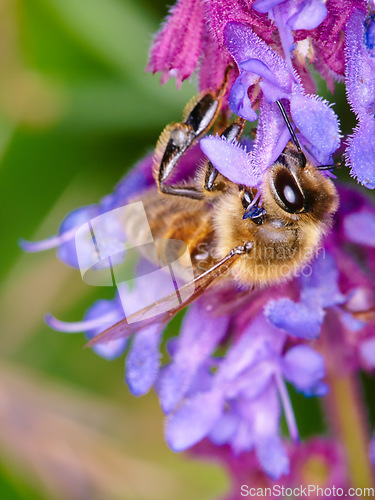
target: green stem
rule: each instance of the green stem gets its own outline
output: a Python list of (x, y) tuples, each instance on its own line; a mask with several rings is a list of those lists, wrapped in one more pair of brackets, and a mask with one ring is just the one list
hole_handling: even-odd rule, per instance
[(328, 379), (330, 386), (330, 393), (328, 397), (329, 413), (331, 417), (332, 425), (336, 433), (338, 438), (345, 448), (348, 462), (348, 469), (349, 477), (352, 487), (357, 488), (371, 487), (373, 482), (372, 477), (372, 469), (368, 455), (369, 436), (365, 410), (362, 398), (362, 392), (357, 379), (353, 374), (337, 374), (333, 370), (328, 375)]

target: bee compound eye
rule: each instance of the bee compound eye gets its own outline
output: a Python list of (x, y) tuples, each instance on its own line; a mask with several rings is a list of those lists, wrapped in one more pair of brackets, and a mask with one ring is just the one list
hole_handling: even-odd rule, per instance
[(291, 173), (284, 169), (278, 172), (274, 181), (274, 187), (278, 197), (282, 203), (285, 210), (291, 213), (295, 213), (299, 212), (303, 209), (304, 205), (304, 197), (296, 181)]

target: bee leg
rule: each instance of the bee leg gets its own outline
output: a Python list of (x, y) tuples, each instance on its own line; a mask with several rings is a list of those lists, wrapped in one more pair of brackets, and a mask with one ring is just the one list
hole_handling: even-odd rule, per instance
[(171, 128), (170, 135), (160, 165), (157, 177), (157, 181), (159, 189), (162, 193), (187, 197), (195, 199), (203, 199), (202, 193), (196, 187), (166, 185), (165, 183), (182, 156), (191, 145), (209, 130), (216, 118), (221, 108), (221, 102), (226, 90), (230, 71), (233, 67), (229, 65), (226, 70), (224, 80), (222, 85), (215, 94), (211, 93), (205, 94), (198, 102), (191, 111), (184, 122), (178, 123)]
[[(238, 121), (233, 123), (225, 129), (221, 136), (222, 137), (229, 141), (238, 140), (243, 132), (245, 124), (245, 120), (241, 118)], [(215, 181), (219, 173), (217, 169), (213, 166), (211, 162), (208, 162), (205, 174), (205, 180), (204, 189), (211, 192), (215, 189)]]
[(304, 168), (306, 165), (306, 158), (303, 152), (298, 139), (294, 131), (286, 112), (284, 107), (280, 100), (277, 100), (276, 102), (280, 110), (288, 129), (299, 154), (301, 159), (301, 168)]
[(336, 169), (340, 168), (344, 166), (344, 160), (342, 160), (334, 164), (330, 165), (320, 165), (315, 168), (320, 171), (325, 170), (329, 170)]

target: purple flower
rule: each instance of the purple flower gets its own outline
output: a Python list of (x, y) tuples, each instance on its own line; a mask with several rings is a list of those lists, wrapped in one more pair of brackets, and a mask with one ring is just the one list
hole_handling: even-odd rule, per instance
[(206, 368), (205, 363), (215, 349), (223, 338), (227, 331), (229, 324), (229, 318), (221, 316), (212, 317), (206, 312), (207, 307), (197, 300), (189, 309), (185, 317), (179, 336), (174, 345), (172, 359), (171, 363), (164, 367), (161, 372), (158, 382), (157, 389), (160, 399), (163, 412), (168, 413), (174, 409), (187, 393), (194, 382), (194, 377), (202, 367)]
[[(135, 165), (131, 171), (119, 182), (112, 193), (106, 196), (97, 204), (79, 208), (69, 213), (62, 222), (57, 235), (38, 242), (20, 241), (22, 248), (29, 252), (37, 252), (57, 248), (57, 255), (63, 262), (75, 268), (85, 267), (85, 262), (88, 264), (92, 263), (92, 245), (90, 240), (86, 244), (86, 256), (84, 247), (81, 252), (83, 260), (79, 265), (78, 261), (75, 237), (78, 230), (87, 222), (101, 215), (126, 205), (134, 198), (139, 197), (142, 192), (154, 186), (154, 178), (152, 174), (153, 155), (149, 155)], [(119, 230), (119, 226), (115, 218), (107, 218), (105, 223), (100, 225), (103, 240), (110, 239), (112, 247), (123, 249), (123, 231)], [(190, 174), (195, 164), (199, 163), (202, 156), (199, 147), (194, 147), (182, 158), (179, 167), (179, 173), (176, 177), (177, 181), (181, 178)]]
[[(112, 324), (116, 323), (124, 318), (124, 314), (118, 296), (113, 300), (99, 300), (87, 310), (83, 322), (88, 322), (85, 324), (80, 324), (78, 331), (86, 330), (86, 338), (91, 339), (103, 331)], [(127, 345), (127, 339), (119, 338), (106, 343), (98, 343), (93, 349), (98, 355), (106, 359), (111, 360), (120, 356), (125, 352)], [(89, 329), (88, 323), (90, 320), (97, 321), (97, 326), (91, 329)], [(50, 318), (50, 322), (51, 326), (56, 327), (52, 318)], [(110, 320), (105, 321), (106, 317)]]
[[(166, 324), (159, 316), (153, 321), (122, 324), (113, 336), (95, 338), (104, 330), (169, 293), (170, 282), (150, 278), (157, 275), (153, 263), (140, 260), (134, 286), (122, 281), (113, 300), (98, 300), (86, 313), (82, 322), (66, 323), (48, 315), (47, 323), (57, 330), (68, 332), (84, 331), (88, 339), (96, 339), (94, 350), (104, 358), (113, 359), (126, 351), (125, 381), (133, 395), (140, 396), (155, 388), (166, 417), (165, 436), (171, 449), (177, 451), (214, 446), (237, 481), (247, 470), (255, 484), (269, 484), (282, 478), (290, 485), (303, 482), (303, 469), (310, 460), (316, 460), (326, 473), (326, 482), (347, 486), (344, 455), (337, 443), (315, 440), (300, 445), (298, 425), (289, 393), (294, 390), (306, 397), (337, 398), (335, 377), (375, 369), (375, 206), (355, 190), (340, 188), (341, 205), (331, 232), (324, 241), (318, 254), (287, 282), (247, 291), (228, 279), (214, 285), (191, 306), (185, 315), (179, 335), (167, 341), (168, 360), (164, 365), (160, 349)], [(179, 0), (154, 40), (148, 70), (162, 72), (162, 83), (174, 75), (179, 86), (199, 66), (201, 90), (218, 89), (227, 65), (234, 59), (237, 65), (228, 82), (229, 104), (223, 99), (221, 120), (229, 116), (231, 111), (249, 121), (258, 120), (256, 138), (232, 142), (216, 136), (204, 137), (181, 158), (176, 181), (184, 182), (194, 177), (204, 153), (221, 174), (234, 183), (256, 188), (260, 197), (267, 169), (279, 157), (291, 137), (276, 102), (282, 102), (309, 160), (316, 164), (332, 164), (332, 155), (341, 144), (338, 119), (328, 103), (306, 89), (315, 88), (306, 68), (306, 61), (312, 61), (331, 86), (337, 77), (344, 74), (349, 102), (359, 121), (358, 127), (349, 141), (347, 152), (353, 175), (364, 185), (373, 189), (375, 87), (374, 16), (365, 17), (365, 3), (359, 0), (248, 0)], [(84, 240), (78, 256), (74, 243), (75, 235), (106, 213), (118, 209), (142, 196), (149, 196), (148, 189), (154, 186), (152, 170), (153, 161), (150, 156), (142, 161), (98, 204), (76, 210), (63, 221), (57, 236), (42, 242), (22, 244), (27, 250), (34, 251), (57, 247), (60, 258), (71, 265), (92, 268), (93, 244)], [(125, 229), (117, 219), (100, 226), (100, 235), (105, 242), (97, 268), (108, 266), (114, 252), (118, 257), (124, 245)], [(284, 414), (291, 440), (283, 437), (280, 421)], [(333, 386), (333, 392), (325, 381), (326, 371)]]
[[(248, 27), (239, 23), (228, 23), (224, 32), (224, 38), (226, 46), (237, 63), (240, 74), (232, 88), (229, 98), (229, 104), (233, 112), (252, 122), (257, 118), (248, 96), (248, 91), (251, 86), (258, 83), (267, 102), (277, 108), (274, 103), (278, 100), (284, 99), (289, 102), (291, 115), (295, 124), (311, 146), (311, 152), (319, 163), (330, 164), (332, 154), (338, 147), (340, 143), (339, 123), (336, 115), (326, 102), (316, 96), (306, 95), (297, 73), (261, 39)], [(281, 136), (286, 126), (284, 123), (283, 128), (279, 127), (274, 135)], [(281, 151), (289, 138), (286, 134)], [(276, 156), (272, 158), (273, 162), (277, 157)], [(265, 166), (271, 165), (272, 161)]]
[(223, 31), (227, 20), (241, 21), (250, 24), (260, 36), (270, 42), (272, 40), (271, 35), (274, 29), (266, 17), (258, 13), (241, 0), (180, 0), (171, 10), (163, 26), (156, 36), (152, 45), (147, 70), (154, 72), (161, 72), (163, 84), (169, 77), (176, 77), (177, 87), (198, 68), (199, 69), (200, 90), (215, 89), (221, 84), (226, 67), (230, 61), (230, 57), (223, 43)]
[[(46, 315), (46, 321), (49, 326), (56, 330), (68, 333), (73, 333), (85, 331), (87, 339), (91, 339), (103, 331), (110, 326), (125, 318), (119, 295), (112, 300), (98, 300), (88, 309), (84, 317), (83, 321), (69, 323), (58, 320), (50, 315)], [(93, 349), (98, 355), (106, 359), (112, 360), (122, 355), (126, 349), (127, 343), (127, 339), (120, 338), (109, 342), (101, 343), (97, 343)]]
[(341, 294), (338, 283), (339, 275), (335, 261), (332, 255), (328, 252), (323, 253), (305, 270), (308, 274), (303, 274), (297, 279), (300, 289), (300, 302), (295, 302), (287, 298), (280, 299), (269, 302), (266, 307), (266, 315), (272, 324), (292, 335), (300, 338), (309, 339), (318, 338), (325, 315), (325, 309), (341, 305), (345, 303), (347, 298)]
[[(327, 11), (327, 15), (323, 21), (314, 29), (308, 32), (309, 37), (311, 41), (313, 50), (315, 54), (314, 61), (316, 67), (324, 79), (340, 81), (345, 74), (345, 53), (344, 49), (345, 39), (343, 35), (343, 31), (348, 20), (356, 10), (360, 10), (365, 11), (367, 2), (363, 0), (327, 0), (326, 5)], [(302, 29), (294, 32), (294, 40), (298, 41), (306, 39), (306, 31)]]
[(257, 136), (250, 150), (246, 148), (240, 143), (227, 141), (223, 138), (208, 136), (200, 140), (200, 146), (203, 152), (210, 160), (220, 173), (233, 182), (248, 186), (259, 187), (262, 182), (264, 174), (267, 169), (278, 157), (282, 152), (289, 139), (289, 133), (277, 105), (273, 104), (269, 104), (265, 98), (262, 98), (261, 111), (258, 123), (258, 131)]
[[(296, 346), (283, 355), (282, 352), (286, 337), (268, 323), (263, 314), (259, 314), (228, 351), (225, 358), (221, 361), (212, 359), (211, 363), (218, 364), (217, 372), (211, 376), (210, 389), (199, 387), (189, 394), (168, 416), (166, 430), (166, 439), (173, 450), (180, 451), (189, 447), (207, 436), (217, 444), (229, 443), (236, 453), (255, 449), (260, 463), (267, 474), (274, 478), (278, 478), (289, 471), (289, 460), (280, 438), (279, 423), (281, 412), (279, 396), (282, 402), (292, 438), (298, 441), (298, 432), (284, 379), (293, 384), (297, 390), (309, 394), (324, 394), (322, 383), (325, 373), (323, 358), (308, 346)], [(171, 371), (169, 384), (174, 383), (175, 372)], [(162, 406), (165, 395), (160, 393)]]
[(289, 54), (292, 50), (294, 40), (292, 30), (312, 30), (321, 24), (327, 15), (327, 8), (322, 0), (257, 0), (252, 7), (259, 12), (266, 13), (273, 17), (280, 33), (280, 40), (282, 44), (287, 61), (290, 62), (289, 58)]

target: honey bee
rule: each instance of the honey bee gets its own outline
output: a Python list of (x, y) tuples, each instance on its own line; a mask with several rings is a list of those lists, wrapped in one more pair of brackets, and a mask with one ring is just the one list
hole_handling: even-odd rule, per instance
[[(139, 321), (143, 320), (142, 324), (167, 321), (180, 310), (198, 297), (214, 282), (225, 279), (229, 276), (236, 282), (249, 288), (271, 285), (289, 277), (311, 259), (323, 236), (330, 228), (333, 216), (338, 206), (338, 197), (333, 182), (319, 171), (333, 167), (329, 166), (317, 167), (307, 161), (281, 102), (277, 102), (291, 135), (291, 140), (275, 163), (267, 170), (261, 185), (258, 189), (233, 183), (220, 174), (213, 164), (208, 161), (200, 167), (190, 183), (173, 185), (167, 182), (183, 154), (211, 128), (219, 114), (223, 97), (226, 91), (229, 69), (224, 82), (216, 93), (208, 92), (190, 106), (183, 122), (169, 125), (162, 134), (156, 149), (154, 164), (155, 188), (147, 192), (142, 199), (154, 240), (181, 240), (186, 243), (190, 256), (195, 278), (185, 286), (194, 285), (194, 291), (186, 301), (173, 306), (174, 296), (167, 296), (133, 315), (131, 321), (123, 320), (93, 339), (89, 345), (103, 340), (129, 334), (139, 328)], [(231, 141), (239, 140), (246, 121), (239, 119), (222, 130), (222, 136)], [(153, 317), (149, 318), (150, 311), (154, 312)]]

